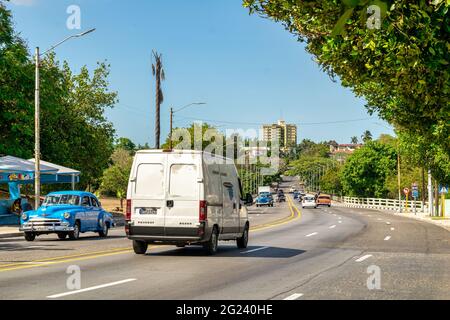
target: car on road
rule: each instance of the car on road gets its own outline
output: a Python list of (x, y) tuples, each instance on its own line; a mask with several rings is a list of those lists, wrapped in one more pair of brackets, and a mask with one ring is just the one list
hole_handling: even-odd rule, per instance
[(233, 160), (217, 156), (207, 152), (186, 150), (141, 150), (136, 153), (131, 170), (127, 193), (126, 220), (125, 229), (128, 239), (132, 240), (134, 252), (141, 255), (145, 254), (149, 244), (166, 244), (181, 247), (188, 245), (201, 245), (210, 256), (218, 251), (218, 240), (236, 241), (238, 248), (247, 248), (250, 225), (246, 205), (252, 204), (253, 200), (250, 194), (243, 196), (241, 183)]
[(277, 202), (285, 202), (286, 200), (286, 195), (285, 197), (284, 193), (278, 193), (277, 198)]
[(107, 237), (109, 229), (116, 225), (112, 215), (104, 210), (96, 196), (89, 192), (75, 191), (61, 191), (51, 193), (46, 196), (42, 205), (38, 210), (25, 212), (21, 215), (20, 224), (21, 222), (20, 231), (24, 232), (25, 239), (28, 241), (34, 241), (37, 236), (47, 234), (57, 234), (60, 240), (64, 240), (67, 236), (72, 240), (77, 240), (81, 233), (90, 232), (94, 232), (98, 233), (100, 237)]
[(274, 203), (273, 198), (271, 194), (267, 192), (263, 192), (259, 194), (259, 195), (256, 199), (256, 206), (259, 207), (264, 206), (273, 207), (274, 205)]
[(320, 206), (326, 206), (331, 207), (331, 196), (329, 195), (324, 194), (320, 194), (317, 199), (317, 205)]
[(296, 189), (293, 194), (294, 200), (298, 199), (300, 195), (300, 194)]
[(301, 201), (302, 208), (317, 208), (317, 204), (316, 199), (314, 195), (308, 195), (310, 194), (306, 195), (302, 198), (302, 203)]

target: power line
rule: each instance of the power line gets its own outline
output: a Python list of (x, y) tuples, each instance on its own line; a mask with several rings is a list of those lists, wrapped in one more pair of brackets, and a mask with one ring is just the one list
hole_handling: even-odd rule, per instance
[[(260, 126), (265, 125), (268, 123), (252, 122), (245, 122), (227, 121), (223, 120), (205, 119), (201, 119), (193, 117), (180, 117), (180, 118), (188, 120), (200, 121), (207, 122), (216, 123), (220, 123), (238, 125), (251, 125)], [(334, 121), (321, 122), (299, 123), (293, 123), (300, 126), (314, 125), (335, 124), (346, 123), (364, 121), (372, 120), (372, 118), (361, 118), (357, 119), (340, 120)]]

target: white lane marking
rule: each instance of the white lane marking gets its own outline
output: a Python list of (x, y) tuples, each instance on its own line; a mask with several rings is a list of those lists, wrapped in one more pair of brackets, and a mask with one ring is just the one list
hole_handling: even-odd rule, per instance
[(367, 255), (363, 256), (356, 260), (356, 262), (361, 262), (373, 256), (371, 255)]
[(333, 216), (337, 216), (337, 214), (333, 214)]
[(387, 241), (391, 239), (391, 236), (388, 236), (384, 238), (384, 241)]
[(380, 221), (383, 219), (379, 218), (376, 220)]
[(245, 254), (246, 254), (262, 250), (268, 249), (270, 247), (265, 246), (267, 247), (263, 247), (250, 250), (242, 252), (240, 253)]
[(391, 225), (391, 222), (387, 221), (386, 223), (387, 225)]
[(134, 281), (138, 280), (134, 278), (130, 278), (132, 279), (128, 279), (120, 281), (105, 284), (91, 287), (83, 289), (66, 292), (64, 293), (47, 296), (47, 298), (52, 299), (59, 298), (70, 295), (86, 292), (104, 288), (118, 285)]
[(342, 222), (342, 221), (341, 219), (340, 221), (337, 222), (341, 224)]
[(316, 232), (306, 235), (306, 237), (310, 237), (314, 236), (318, 234), (319, 233)]
[(395, 231), (395, 228), (393, 227), (392, 226), (391, 231)]
[(296, 300), (304, 295), (300, 293), (295, 293), (297, 294), (293, 294), (289, 296), (282, 300)]
[(333, 229), (336, 228), (336, 225), (333, 225), (329, 227), (329, 229)]

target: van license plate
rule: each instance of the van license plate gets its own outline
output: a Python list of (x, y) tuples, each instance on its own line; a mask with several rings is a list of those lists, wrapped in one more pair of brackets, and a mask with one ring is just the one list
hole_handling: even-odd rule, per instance
[(142, 215), (156, 215), (157, 213), (157, 208), (140, 208), (139, 210), (139, 214)]

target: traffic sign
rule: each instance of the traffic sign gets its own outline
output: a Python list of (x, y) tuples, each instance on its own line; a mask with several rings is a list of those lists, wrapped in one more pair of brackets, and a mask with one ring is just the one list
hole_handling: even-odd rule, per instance
[(410, 190), (408, 189), (410, 188), (404, 188), (403, 191), (405, 195), (408, 195)]
[(419, 199), (419, 191), (416, 189), (412, 191), (412, 194), (413, 198), (417, 199), (418, 197)]
[(441, 186), (439, 192), (442, 194), (447, 194), (449, 189), (449, 187), (447, 186)]
[(418, 184), (417, 183), (413, 183), (412, 186), (412, 190), (418, 190)]

